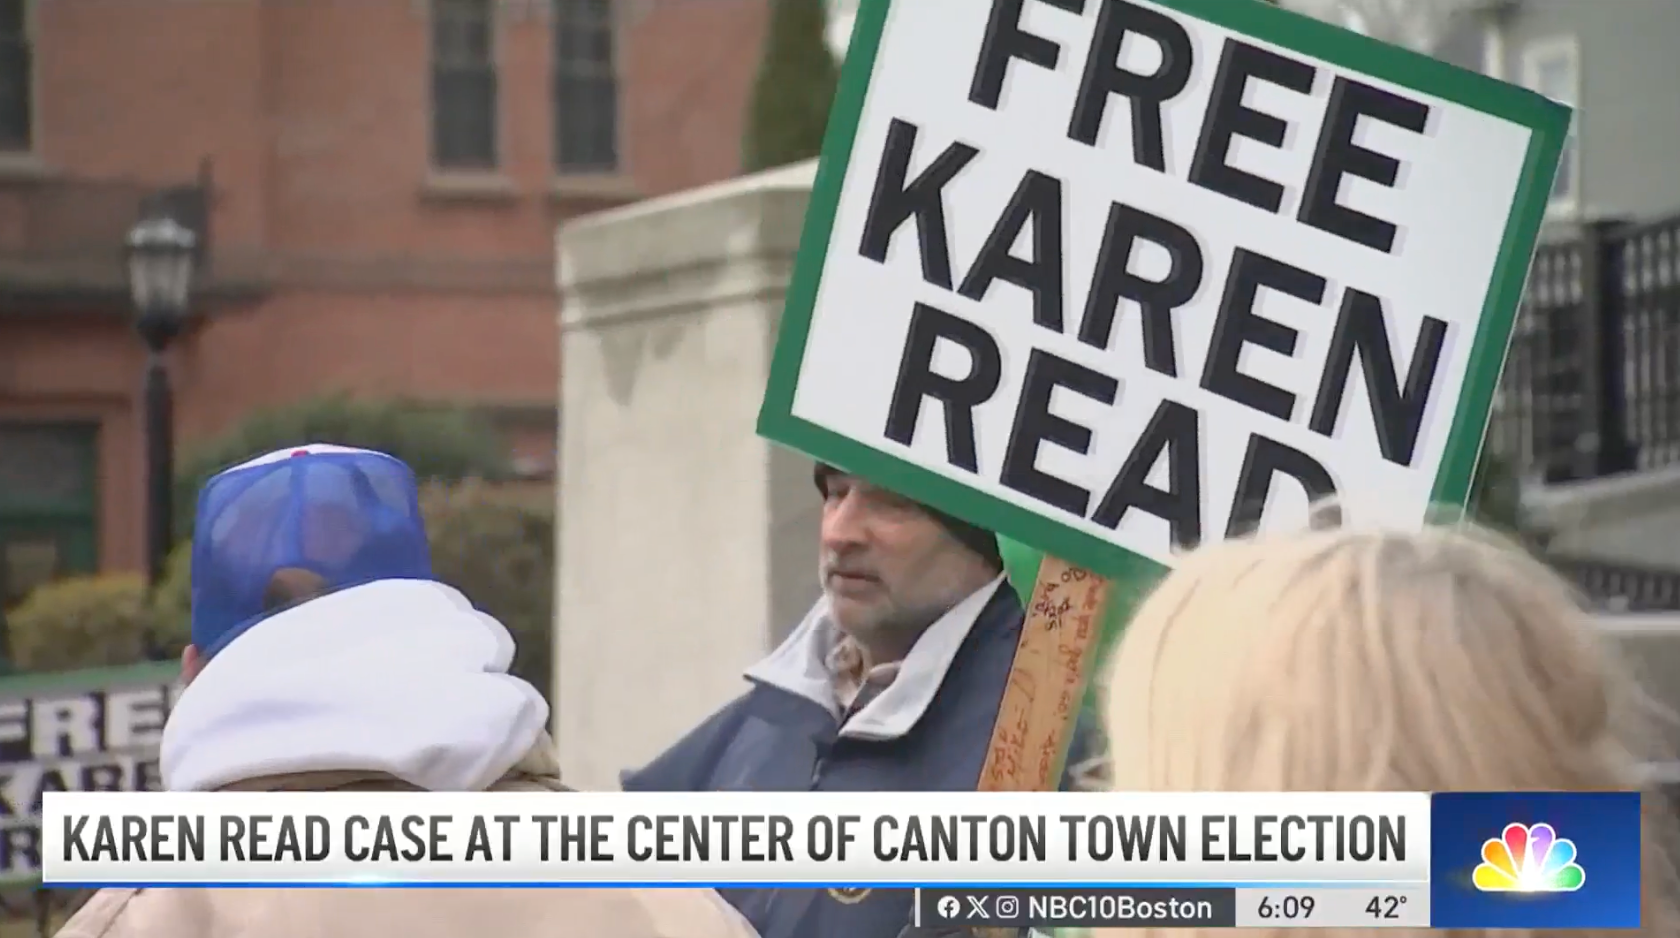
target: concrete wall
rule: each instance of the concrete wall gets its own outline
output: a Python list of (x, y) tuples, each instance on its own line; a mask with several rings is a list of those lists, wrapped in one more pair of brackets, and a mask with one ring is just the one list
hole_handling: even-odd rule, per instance
[(1665, 613), (1661, 614), (1629, 614), (1603, 617), (1601, 621), (1606, 634), (1619, 645), (1624, 658), (1638, 675), (1651, 696), (1675, 713), (1680, 715), (1680, 614)]
[(554, 725), (566, 778), (581, 789), (615, 788), (620, 770), (639, 765), (744, 688), (740, 675), (814, 600), (816, 502), (807, 459), (773, 449), (754, 433), (775, 333), (814, 168), (807, 163), (585, 218), (564, 226), (558, 241), (562, 318), (559, 588), (555, 650)]
[(1524, 508), (1540, 525), (1552, 532), (1551, 547), (1563, 554), (1648, 567), (1680, 568), (1680, 466), (1566, 484), (1536, 487), (1524, 493)]

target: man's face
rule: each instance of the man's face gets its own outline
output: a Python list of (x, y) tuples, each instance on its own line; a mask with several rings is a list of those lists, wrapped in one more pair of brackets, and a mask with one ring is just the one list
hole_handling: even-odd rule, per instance
[(954, 539), (944, 527), (914, 502), (841, 473), (830, 474), (822, 514), (819, 573), (836, 625), (866, 646), (913, 642), (923, 629), (995, 575), (986, 561)]

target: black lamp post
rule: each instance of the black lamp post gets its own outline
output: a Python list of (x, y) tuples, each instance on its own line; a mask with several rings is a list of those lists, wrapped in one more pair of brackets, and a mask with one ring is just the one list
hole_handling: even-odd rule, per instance
[(164, 356), (171, 342), (179, 335), (190, 307), (197, 243), (195, 233), (169, 217), (141, 220), (128, 235), (128, 276), (133, 301), (136, 329), (148, 351), (143, 388), (147, 492), (147, 539), (148, 583), (154, 587), (162, 578), (167, 557), (172, 546), (173, 440), (173, 411), (172, 392)]

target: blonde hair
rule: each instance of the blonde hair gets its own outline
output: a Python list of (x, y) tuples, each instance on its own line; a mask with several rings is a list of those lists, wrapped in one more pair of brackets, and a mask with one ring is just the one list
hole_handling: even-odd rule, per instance
[[(1105, 685), (1115, 790), (1314, 791), (1641, 790), (1644, 764), (1661, 758), (1651, 706), (1599, 636), (1567, 585), (1527, 553), (1489, 533), (1458, 525), (1408, 533), (1342, 529), (1335, 513), (1320, 509), (1309, 532), (1226, 542), (1194, 551), (1143, 603), (1118, 648)], [(1665, 798), (1655, 795), (1645, 801), (1644, 933), (1670, 935), (1679, 931)], [(1278, 930), (1272, 936), (1364, 935), (1366, 931)]]

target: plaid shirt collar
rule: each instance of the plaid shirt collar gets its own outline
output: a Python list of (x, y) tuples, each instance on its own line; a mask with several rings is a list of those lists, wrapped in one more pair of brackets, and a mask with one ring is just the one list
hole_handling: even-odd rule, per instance
[[(847, 642), (828, 616), (827, 600), (820, 600), (775, 652), (745, 671), (748, 680), (776, 687), (821, 705), (842, 720), (841, 735), (860, 739), (885, 740), (901, 738), (911, 730), (932, 701), (966, 636), (998, 590), (1009, 588), (1001, 574), (953, 607), (923, 634), (902, 663), (867, 668), (858, 650), (835, 652)], [(844, 666), (856, 654), (856, 664)]]
[(870, 665), (866, 651), (849, 637), (841, 637), (827, 656), (827, 664), (831, 674), (835, 698), (843, 712), (849, 714), (865, 687), (876, 693), (891, 685), (901, 672), (902, 662), (898, 661)]

